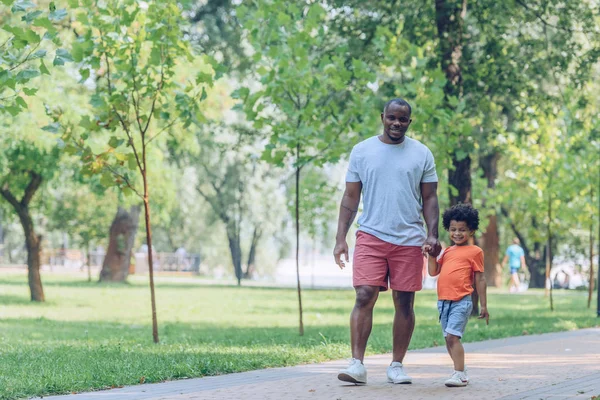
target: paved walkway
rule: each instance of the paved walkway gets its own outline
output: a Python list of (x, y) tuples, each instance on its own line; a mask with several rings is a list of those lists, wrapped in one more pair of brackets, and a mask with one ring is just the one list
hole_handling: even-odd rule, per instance
[(337, 370), (347, 365), (344, 360), (312, 365), (261, 370), (235, 374), (129, 387), (118, 389), (73, 395), (49, 397), (54, 400), (153, 400), (172, 399), (181, 400), (204, 399), (270, 399), (277, 400), (298, 399), (331, 400), (390, 399), (406, 398), (413, 399), (560, 399), (568, 398), (589, 399), (600, 395), (600, 327), (576, 331), (519, 337), (466, 344), (467, 360), (471, 382), (466, 388), (447, 388), (442, 384), (452, 371), (450, 360), (445, 349), (440, 347), (409, 352), (405, 360), (406, 371), (413, 377), (413, 385), (393, 385), (386, 382), (386, 368), (390, 361), (390, 354), (367, 357), (364, 362), (368, 370), (368, 386), (358, 386), (337, 381)]

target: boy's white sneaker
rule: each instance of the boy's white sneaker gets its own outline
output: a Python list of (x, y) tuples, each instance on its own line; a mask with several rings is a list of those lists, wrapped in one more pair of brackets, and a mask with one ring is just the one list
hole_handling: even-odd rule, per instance
[(408, 384), (412, 383), (412, 378), (404, 372), (402, 363), (398, 362), (392, 362), (390, 366), (387, 369), (387, 374), (388, 382), (396, 384)]
[(367, 380), (367, 373), (366, 369), (361, 361), (357, 359), (352, 358), (348, 367), (339, 371), (338, 379), (342, 381), (347, 382), (358, 384), (366, 384)]
[(464, 371), (454, 371), (454, 372), (451, 377), (447, 380), (446, 379), (445, 385), (448, 387), (463, 387), (468, 385), (469, 380), (467, 375), (466, 370)]

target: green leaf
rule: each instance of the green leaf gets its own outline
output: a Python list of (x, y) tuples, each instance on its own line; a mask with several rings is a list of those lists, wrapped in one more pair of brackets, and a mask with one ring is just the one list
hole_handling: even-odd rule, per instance
[(101, 184), (106, 187), (111, 187), (115, 185), (115, 181), (113, 175), (110, 173), (106, 172), (104, 173), (103, 173), (101, 178), (100, 181)]
[(122, 190), (123, 194), (127, 197), (130, 197), (133, 193), (133, 191), (128, 187), (123, 187)]
[(31, 60), (45, 57), (47, 53), (47, 51), (42, 49), (43, 50), (38, 50), (31, 55), (30, 58)]
[(128, 162), (128, 166), (130, 170), (136, 170), (138, 167), (136, 159), (134, 154), (129, 154)]
[(123, 144), (126, 141), (118, 138), (114, 136), (110, 138), (108, 145), (113, 148), (116, 148)]
[(49, 9), (52, 13), (53, 12), (56, 10), (56, 6), (54, 1), (53, 1), (52, 2), (51, 1), (49, 5)]
[(33, 96), (37, 93), (38, 89), (34, 88), (23, 88), (24, 93), (29, 96)]
[(49, 31), (55, 31), (55, 27), (49, 19), (45, 17), (41, 18), (39, 18), (35, 20), (33, 24), (34, 26), (46, 28)]
[(39, 71), (35, 69), (27, 69), (19, 72), (16, 77), (17, 82), (22, 83), (24, 83), (40, 75)]
[(43, 60), (40, 60), (40, 70), (41, 74), (50, 75), (50, 73), (46, 66), (45, 65)]
[(196, 79), (196, 84), (207, 83), (212, 83), (213, 74), (201, 72), (197, 74)]
[(0, 0), (1, 2), (7, 6), (9, 6), (13, 4), (14, 2), (14, 0)]
[(27, 109), (28, 107), (27, 103), (25, 101), (22, 97), (18, 96), (16, 98), (16, 103), (24, 109)]
[(84, 82), (89, 78), (90, 74), (90, 70), (87, 68), (83, 68), (79, 70), (80, 76), (81, 74), (81, 80), (80, 78), (79, 83), (83, 83)]
[(65, 18), (68, 14), (66, 10), (67, 9), (60, 9), (50, 13), (48, 18), (52, 21), (58, 22)]
[(69, 62), (73, 61), (73, 59), (68, 51), (64, 49), (57, 49), (54, 61), (53, 60), (53, 65), (63, 65), (67, 62)]
[(30, 1), (26, 1), (20, 0), (15, 3), (11, 9), (12, 13), (22, 12), (26, 11), (31, 8), (34, 8), (36, 5)]
[(207, 97), (207, 93), (204, 87), (202, 89), (202, 93), (200, 99), (200, 101), (202, 101), (206, 99)]
[(59, 133), (61, 125), (57, 122), (53, 122), (55, 123), (52, 123), (43, 127), (42, 130), (53, 133)]
[(38, 10), (28, 13), (21, 18), (21, 20), (26, 22), (29, 23), (33, 22), (36, 18), (43, 14), (43, 12), (39, 10)]

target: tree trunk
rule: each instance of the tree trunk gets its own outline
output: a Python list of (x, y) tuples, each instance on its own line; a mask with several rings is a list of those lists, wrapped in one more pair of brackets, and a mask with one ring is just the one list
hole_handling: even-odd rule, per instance
[(31, 301), (44, 302), (45, 298), (40, 274), (41, 258), (41, 236), (38, 236), (35, 232), (33, 221), (30, 213), (29, 206), (32, 199), (42, 182), (42, 176), (32, 171), (28, 171), (30, 177), (30, 181), (24, 192), (23, 198), (19, 201), (17, 199), (6, 185), (0, 189), (0, 194), (11, 204), (18, 215), (24, 232), (27, 252), (28, 279)]
[(32, 301), (44, 302), (45, 298), (40, 274), (41, 258), (41, 236), (39, 236), (35, 233), (33, 223), (28, 208), (26, 208), (19, 213), (19, 215), (25, 235), (26, 240), (28, 272), (28, 279)]
[(90, 245), (89, 241), (86, 245), (86, 258), (88, 277), (88, 282), (91, 282), (92, 278), (91, 273), (91, 255)]
[[(153, 339), (154, 343), (159, 343), (157, 317), (154, 281), (153, 274), (153, 261), (152, 240), (149, 198), (146, 176), (146, 171), (143, 172), (144, 188), (144, 205), (145, 215), (146, 235), (148, 251), (148, 261), (149, 279), (151, 295), (152, 326)], [(144, 164), (145, 166), (145, 159)]]
[(131, 260), (131, 254), (139, 222), (140, 206), (132, 206), (129, 211), (119, 207), (116, 215), (110, 227), (110, 232), (109, 243), (103, 263), (99, 281), (121, 282), (125, 281), (129, 273), (129, 268)]
[(256, 251), (262, 232), (259, 227), (255, 227), (254, 229), (249, 252), (246, 271), (244, 274), (244, 278), (247, 279), (251, 278), (253, 271), (254, 273), (255, 267)]
[[(460, 64), (462, 59), (464, 20), (466, 9), (466, 0), (436, 0), (435, 5), (439, 44), (439, 52), (442, 69), (446, 76), (447, 80), (444, 90), (446, 101), (445, 107), (454, 112), (454, 108), (450, 103), (449, 98), (459, 99), (462, 94), (462, 74)], [(449, 173), (449, 196), (451, 205), (471, 202), (471, 159), (468, 152), (462, 151), (459, 155), (458, 151), (452, 154), (452, 169)]]
[[(299, 335), (303, 336), (304, 332), (303, 321), (303, 313), (299, 267), (300, 234), (299, 210), (300, 206), (299, 202), (300, 176), (301, 167), (297, 165), (296, 170), (296, 197), (295, 212), (296, 234), (296, 260), (297, 282), (297, 290), (299, 305)], [(296, 159), (299, 164), (300, 149), (300, 146), (301, 145), (297, 144), (296, 149)]]
[[(481, 235), (480, 242), (485, 255), (484, 260), (484, 268), (486, 280), (489, 286), (501, 287), (502, 283), (501, 269), (499, 268), (499, 242), (500, 242), (498, 229), (497, 216), (494, 214), (489, 217), (487, 228), (485, 232)], [(495, 188), (495, 181), (497, 177), (497, 166), (499, 157), (498, 153), (494, 151), (493, 153), (480, 157), (480, 165), (487, 180), (487, 187), (491, 189)], [(482, 205), (485, 210), (486, 203), (485, 198)]]
[(238, 286), (241, 286), (242, 272), (242, 268), (241, 264), (242, 260), (242, 254), (240, 240), (239, 231), (235, 227), (227, 226), (227, 232), (230, 252), (234, 269), (235, 276), (238, 282)]
[[(593, 218), (590, 223), (589, 240), (589, 260), (590, 264), (589, 279), (588, 307), (589, 308), (591, 307), (591, 303), (593, 294), (594, 286), (594, 270), (593, 266), (594, 260), (594, 237)], [(600, 265), (599, 268), (600, 270)]]

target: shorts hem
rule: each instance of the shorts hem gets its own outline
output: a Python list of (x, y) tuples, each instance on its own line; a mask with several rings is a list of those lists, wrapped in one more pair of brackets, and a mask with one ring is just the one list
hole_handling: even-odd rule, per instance
[(382, 283), (380, 282), (366, 281), (356, 281), (358, 282), (353, 282), (353, 287), (355, 288), (361, 286), (375, 286), (380, 288), (380, 291), (387, 291), (388, 289), (387, 285), (382, 285)]
[(422, 290), (422, 285), (417, 287), (418, 286), (407, 288), (402, 288), (394, 287), (390, 285), (390, 289), (395, 291), (408, 292), (417, 292)]
[(460, 338), (462, 338), (463, 334), (463, 333), (456, 330), (450, 329), (447, 328), (443, 333), (444, 333), (444, 337), (447, 337), (448, 334), (451, 334)]

